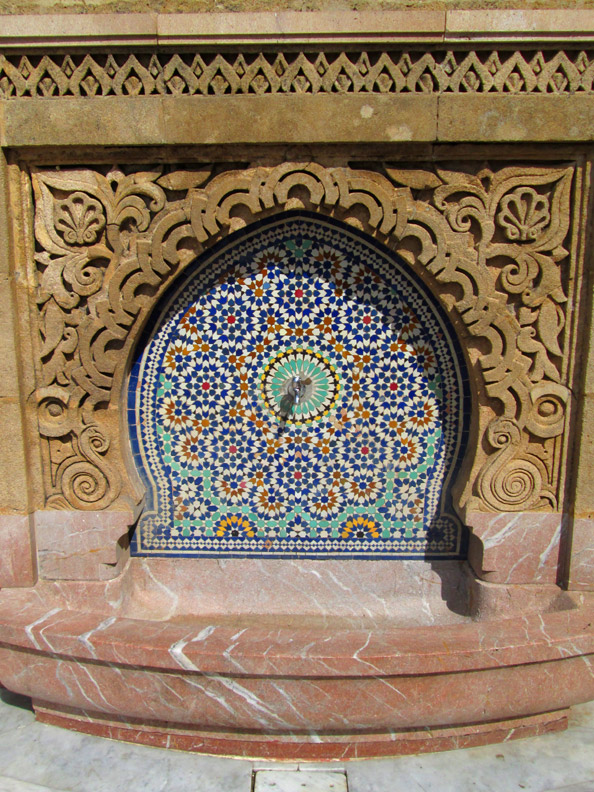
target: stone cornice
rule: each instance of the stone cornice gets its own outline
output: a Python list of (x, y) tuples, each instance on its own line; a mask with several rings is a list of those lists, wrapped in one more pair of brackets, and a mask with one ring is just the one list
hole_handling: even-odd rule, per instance
[(41, 49), (48, 52), (63, 48), (164, 47), (182, 46), (228, 48), (249, 45), (268, 47), (283, 45), (312, 46), (386, 45), (408, 43), (440, 45), (506, 43), (521, 46), (530, 43), (537, 46), (594, 42), (594, 11), (567, 9), (545, 10), (496, 10), (488, 11), (472, 10), (412, 10), (345, 12), (290, 12), (155, 14), (83, 14), (5, 15), (1, 17), (0, 51)]

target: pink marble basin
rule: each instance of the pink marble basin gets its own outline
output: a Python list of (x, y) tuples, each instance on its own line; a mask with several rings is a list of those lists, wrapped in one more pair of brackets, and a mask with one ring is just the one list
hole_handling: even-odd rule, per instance
[[(0, 682), (9, 689), (32, 697), (39, 719), (92, 733), (203, 752), (284, 759), (326, 759), (397, 754), (483, 743), (565, 727), (567, 707), (594, 697), (594, 598), (590, 594), (566, 595), (555, 587), (533, 587), (532, 595), (499, 586), (475, 583), (460, 564), (434, 571), (429, 564), (408, 568), (412, 583), (391, 600), (377, 580), (384, 601), (371, 611), (371, 599), (361, 593), (359, 609), (352, 595), (377, 566), (351, 568), (351, 607), (332, 614), (333, 594), (346, 584), (345, 577), (327, 591), (325, 606), (316, 610), (312, 603), (321, 595), (314, 584), (299, 599), (293, 589), (310, 576), (328, 589), (327, 582), (315, 577), (316, 563), (304, 564), (285, 589), (291, 592), (263, 613), (239, 562), (232, 571), (203, 568), (204, 577), (173, 586), (167, 559), (160, 564), (135, 559), (120, 578), (106, 583), (40, 582), (33, 588), (0, 591)], [(206, 608), (208, 593), (223, 574), (231, 590), (243, 586), (244, 597), (231, 615), (223, 615), (227, 602)], [(268, 568), (273, 581), (282, 568)], [(446, 606), (444, 592), (458, 612)]]

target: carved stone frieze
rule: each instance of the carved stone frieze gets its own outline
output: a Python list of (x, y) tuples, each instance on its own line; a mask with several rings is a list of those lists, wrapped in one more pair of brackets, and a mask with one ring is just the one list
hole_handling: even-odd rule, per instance
[(313, 162), (294, 162), (236, 170), (175, 168), (37, 170), (32, 173), (35, 207), (35, 267), (39, 337), (37, 408), (40, 433), (45, 442), (46, 507), (99, 510), (113, 504), (120, 494), (134, 493), (122, 461), (123, 440), (117, 415), (129, 358), (144, 323), (160, 294), (195, 256), (223, 235), (267, 214), (300, 208), (322, 212), (358, 226), (398, 252), (438, 295), (464, 338), (474, 383), (476, 413), (473, 462), (463, 472), (467, 483), (461, 501), (476, 511), (559, 510), (560, 443), (569, 399), (564, 362), (568, 354), (567, 291), (573, 272), (567, 245), (573, 166), (522, 167), (404, 168), (386, 163), (361, 170), (348, 167), (329, 167)]
[(588, 51), (463, 51), (422, 52), (396, 51), (301, 52), (191, 53), (72, 53), (65, 56), (0, 55), (0, 99), (39, 97), (94, 96), (265, 94), (367, 93), (388, 94), (413, 93), (446, 93), (561, 94), (594, 91), (594, 55)]

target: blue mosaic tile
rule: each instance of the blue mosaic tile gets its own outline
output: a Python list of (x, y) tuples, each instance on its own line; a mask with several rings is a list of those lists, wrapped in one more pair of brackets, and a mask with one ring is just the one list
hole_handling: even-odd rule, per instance
[(160, 304), (152, 330), (141, 346), (129, 382), (128, 414), (133, 455), (147, 489), (146, 506), (133, 538), (132, 552), (137, 555), (401, 558), (459, 558), (465, 554), (465, 534), (451, 507), (450, 486), (464, 451), (468, 429), (468, 374), (453, 331), (443, 311), (406, 264), (373, 241), (339, 223), (304, 213), (287, 213), (233, 235), (194, 263)]

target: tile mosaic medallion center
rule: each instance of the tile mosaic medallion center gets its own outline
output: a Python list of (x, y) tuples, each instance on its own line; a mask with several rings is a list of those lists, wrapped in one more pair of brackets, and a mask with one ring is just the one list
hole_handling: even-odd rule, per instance
[(128, 410), (132, 450), (147, 492), (145, 509), (134, 534), (134, 554), (217, 556), (400, 557), (463, 557), (464, 531), (452, 508), (450, 488), (466, 444), (469, 407), (465, 363), (446, 315), (408, 265), (370, 239), (343, 224), (304, 213), (289, 213), (249, 226), (198, 259), (162, 300), (134, 363), (129, 386)]
[(262, 393), (265, 405), (281, 420), (290, 423), (309, 423), (328, 414), (336, 403), (340, 389), (340, 382), (334, 366), (322, 354), (311, 349), (297, 348), (282, 351), (266, 365), (262, 377)]

